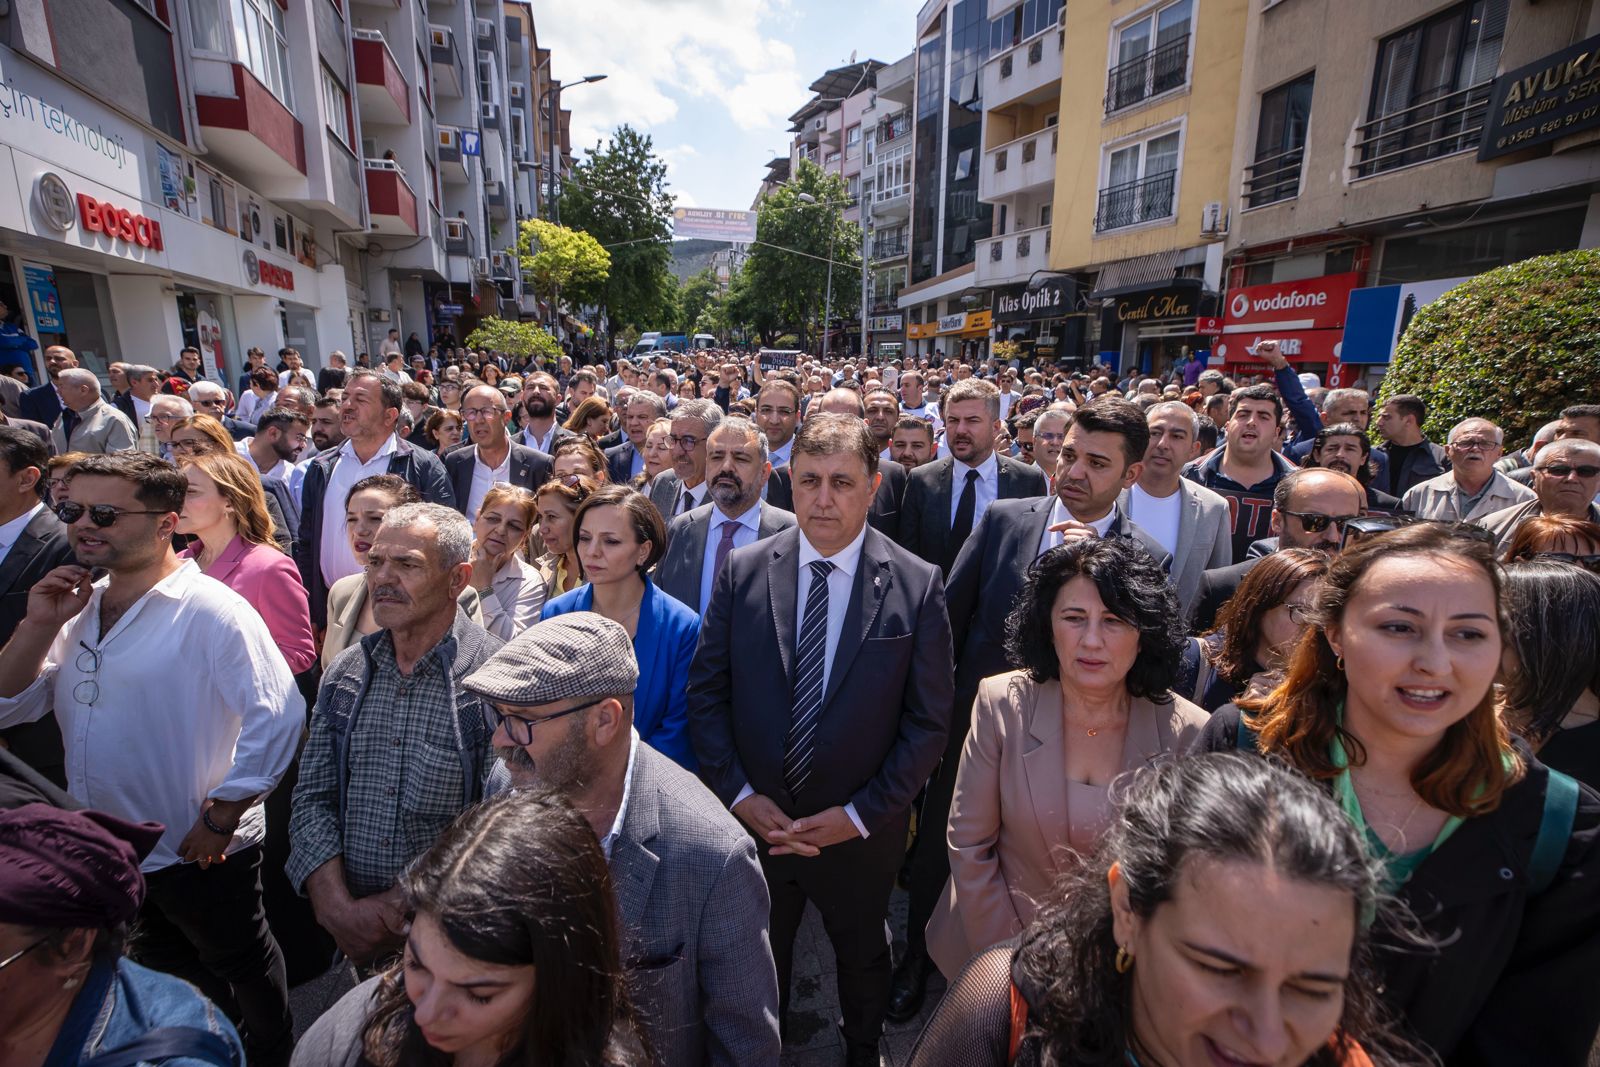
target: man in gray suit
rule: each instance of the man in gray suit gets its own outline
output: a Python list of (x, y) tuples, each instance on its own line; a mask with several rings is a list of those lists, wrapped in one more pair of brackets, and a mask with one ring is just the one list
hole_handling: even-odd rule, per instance
[(463, 682), (483, 697), (497, 726), (492, 740), (513, 788), (542, 787), (563, 793), (590, 822), (608, 858), (623, 932), (623, 956), (636, 1006), (663, 1067), (776, 1065), (780, 1054), (777, 977), (767, 927), (769, 898), (753, 841), (733, 815), (693, 776), (640, 740), (631, 723), (638, 671), (631, 640), (623, 626), (591, 612), (575, 612), (549, 619), (514, 639)]
[(652, 577), (657, 587), (703, 615), (710, 599), (713, 582), (729, 552), (772, 536), (795, 525), (795, 515), (761, 500), (761, 490), (766, 486), (771, 469), (767, 437), (750, 420), (737, 416), (726, 417), (707, 437), (706, 477), (711, 501), (673, 519), (668, 530), (668, 548)]
[(706, 475), (706, 450), (709, 433), (722, 421), (723, 413), (713, 401), (701, 399), (682, 401), (670, 414), (671, 423), (673, 468), (656, 475), (648, 491), (649, 497), (667, 522), (704, 504), (707, 496)]
[(70, 368), (61, 372), (55, 385), (60, 391), (64, 407), (53, 431), (52, 442), (56, 455), (72, 451), (97, 454), (134, 449), (137, 439), (137, 433), (124, 414), (103, 400), (99, 381), (93, 372), (82, 368)]
[(1198, 593), (1203, 571), (1232, 563), (1231, 518), (1227, 499), (1209, 488), (1181, 477), (1181, 469), (1199, 455), (1199, 415), (1180, 400), (1153, 405), (1145, 414), (1150, 437), (1139, 479), (1119, 495), (1118, 504), (1123, 514), (1154, 538), (1173, 559), (1170, 576), (1186, 618)]

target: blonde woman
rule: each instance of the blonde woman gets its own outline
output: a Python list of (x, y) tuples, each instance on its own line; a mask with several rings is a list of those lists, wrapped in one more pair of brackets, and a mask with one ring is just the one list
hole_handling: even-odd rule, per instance
[(197, 538), (179, 555), (196, 561), (203, 573), (234, 589), (259, 612), (293, 673), (298, 674), (315, 664), (317, 656), (310, 620), (308, 600), (295, 564), (276, 543), (260, 478), (250, 461), (231, 451), (192, 455), (182, 465), (189, 487), (176, 532)]
[(518, 487), (498, 483), (486, 493), (473, 525), (474, 539), (470, 585), (479, 595), (486, 630), (508, 641), (537, 621), (548, 591), (539, 571), (522, 559), (522, 551), (534, 523), (537, 502), (533, 493)]
[(579, 477), (570, 484), (556, 481), (548, 481), (535, 492), (539, 530), (546, 551), (534, 561), (534, 566), (545, 584), (548, 596), (554, 597), (577, 588), (585, 583), (578, 560), (574, 537), (573, 518), (580, 504), (601, 485), (591, 479)]

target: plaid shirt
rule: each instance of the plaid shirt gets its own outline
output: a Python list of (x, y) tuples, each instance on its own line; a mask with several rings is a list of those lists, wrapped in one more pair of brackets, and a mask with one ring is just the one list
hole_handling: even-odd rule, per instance
[[(325, 678), (301, 764), (290, 823), (292, 851), (286, 872), (297, 889), (313, 871), (336, 856), (342, 856), (347, 888), (357, 898), (389, 889), (411, 861), (428, 849), (451, 821), (479, 797), (492, 754), (487, 726), (477, 697), (460, 688), (459, 682), (502, 644), (458, 612), (456, 629), (418, 663), (409, 677), (400, 675), (389, 633), (383, 630), (341, 654)], [(365, 669), (364, 686), (354, 676)]]

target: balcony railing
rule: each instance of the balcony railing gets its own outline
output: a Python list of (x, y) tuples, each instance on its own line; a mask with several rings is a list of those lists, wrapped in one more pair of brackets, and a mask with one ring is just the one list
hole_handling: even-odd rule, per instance
[(1492, 82), (1487, 80), (1458, 91), (1401, 109), (1357, 126), (1356, 161), (1352, 167), (1353, 178), (1360, 178), (1476, 148), (1480, 141), (1490, 97)]
[(1176, 170), (1151, 175), (1141, 179), (1105, 188), (1099, 193), (1095, 227), (1097, 233), (1130, 226), (1145, 222), (1171, 217), (1174, 212)]
[(1253, 208), (1297, 197), (1301, 178), (1304, 150), (1303, 146), (1258, 159), (1245, 169), (1244, 192), (1246, 207)]
[(908, 253), (908, 241), (902, 236), (897, 238), (876, 240), (872, 243), (871, 250), (872, 258), (879, 259), (894, 258), (904, 256)]
[(902, 112), (879, 124), (876, 141), (879, 148), (911, 132), (912, 122), (910, 112)]
[(1184, 85), (1187, 75), (1190, 34), (1179, 38), (1110, 69), (1104, 110), (1109, 114)]

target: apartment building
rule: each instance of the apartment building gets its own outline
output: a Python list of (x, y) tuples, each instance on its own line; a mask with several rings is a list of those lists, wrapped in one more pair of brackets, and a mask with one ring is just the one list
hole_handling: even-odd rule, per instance
[(1067, 361), (1103, 360), (1120, 369), (1159, 374), (1184, 357), (1209, 352), (1209, 337), (1196, 333), (1197, 317), (1214, 315), (1222, 283), (1234, 131), (1249, 9), (1263, 6), (1260, 0), (1151, 0), (1136, 4), (1106, 0), (1071, 0), (1063, 17), (1065, 48), (1072, 59), (1062, 70), (1059, 144), (1073, 147), (1057, 155), (1050, 268), (1070, 277), (1072, 311), (1066, 317), (1059, 351)]
[(517, 188), (535, 205), (516, 165), (534, 141), (526, 101), (534, 85), (526, 5), (495, 0), (121, 0), (19, 0), (0, 14), (0, 148), (12, 163), (0, 180), (0, 296), (42, 345), (66, 343), (99, 373), (114, 359), (168, 365), (185, 344), (201, 348), (207, 373), (232, 384), (248, 347), (296, 346), (318, 367), (328, 351), (372, 352), (391, 327), (428, 339), (476, 314), (522, 311), (519, 274), (504, 252), (514, 247)]
[(898, 298), (908, 281), (911, 172), (911, 119), (915, 80), (915, 55), (910, 53), (876, 73), (876, 91), (863, 115), (863, 165), (861, 191), (869, 276), (863, 302), (867, 317), (866, 350), (881, 359), (898, 358), (905, 352), (905, 314), (898, 308)]
[(1235, 130), (1226, 306), (1213, 363), (1230, 366), (1251, 363), (1247, 348), (1266, 331), (1284, 338), (1290, 360), (1335, 382), (1369, 381), (1386, 364), (1409, 314), (1465, 277), (1533, 255), (1600, 243), (1600, 6), (1588, 0), (1406, 0), (1382, 5), (1351, 5), (1332, 0), (1286, 0), (1253, 7), (1248, 14), (1243, 89)]

